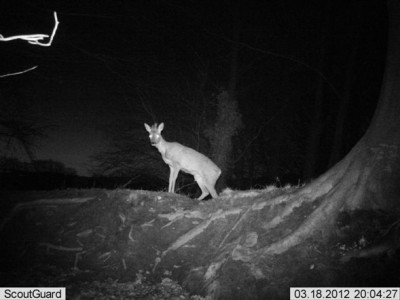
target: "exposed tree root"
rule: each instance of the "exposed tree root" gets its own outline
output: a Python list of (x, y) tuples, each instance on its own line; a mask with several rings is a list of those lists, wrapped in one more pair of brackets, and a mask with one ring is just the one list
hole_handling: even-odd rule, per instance
[[(259, 249), (255, 255), (261, 257), (266, 255), (277, 254), (284, 252), (308, 238), (312, 236), (317, 232), (321, 234), (325, 237), (334, 224), (337, 215), (344, 206), (353, 203), (360, 203), (365, 194), (365, 187), (370, 179), (371, 171), (376, 165), (376, 161), (369, 161), (366, 165), (362, 166), (363, 160), (353, 160), (349, 165), (345, 160), (347, 167), (339, 167), (345, 172), (340, 172), (340, 177), (334, 173), (330, 176), (326, 176), (326, 182), (319, 182), (319, 185), (313, 187), (318, 191), (324, 191), (324, 193), (316, 192), (312, 200), (314, 201), (323, 195), (323, 202), (309, 215), (307, 219), (298, 229), (282, 239), (262, 249)], [(285, 216), (289, 214), (289, 209), (285, 209), (283, 217), (281, 213), (278, 220), (275, 219), (265, 226), (271, 228), (277, 225)], [(291, 206), (290, 212), (294, 209)], [(302, 202), (300, 198), (298, 202)], [(299, 194), (303, 193), (300, 190)]]
[[(334, 224), (336, 217), (343, 208), (356, 207), (365, 197), (368, 184), (372, 177), (373, 172), (378, 166), (379, 158), (371, 159), (367, 149), (357, 148), (343, 161), (314, 182), (290, 194), (285, 193), (272, 199), (258, 198), (246, 209), (240, 215), (235, 222), (231, 224), (232, 228), (228, 230), (221, 240), (216, 255), (203, 274), (203, 289), (207, 291), (207, 295), (217, 297), (220, 284), (219, 279), (221, 270), (230, 259), (243, 262), (248, 268), (251, 274), (257, 279), (264, 278), (264, 273), (260, 264), (268, 256), (282, 253), (299, 244), (312, 236), (318, 236), (327, 237)], [(263, 225), (262, 229), (272, 229), (282, 223), (293, 213), (294, 209), (306, 203), (311, 203), (318, 200), (322, 200), (309, 216), (298, 228), (276, 242), (257, 249), (260, 232), (252, 231), (229, 241), (229, 237), (233, 236), (235, 231), (240, 231), (239, 225), (245, 223), (257, 211), (263, 210), (263, 214), (275, 206), (282, 205), (282, 209), (270, 220)]]
[(167, 255), (171, 251), (176, 250), (189, 242), (199, 235), (204, 231), (216, 220), (221, 218), (225, 218), (226, 216), (238, 214), (243, 210), (240, 209), (232, 209), (234, 210), (226, 211), (218, 210), (218, 211), (210, 215), (211, 216), (185, 234), (181, 236), (164, 251), (162, 252), (161, 257), (157, 257), (154, 264), (153, 273), (156, 269), (157, 265), (161, 262), (163, 257)]
[(83, 254), (87, 252), (82, 250), (84, 249), (81, 247), (71, 247), (59, 246), (49, 243), (40, 243), (39, 246), (43, 246), (46, 247), (47, 254), (49, 254), (49, 250), (52, 249), (59, 251), (72, 252), (78, 252), (76, 253), (75, 253), (75, 257), (73, 269), (76, 270), (80, 269), (77, 266), (80, 259)]
[[(144, 270), (156, 277), (168, 272), (194, 285), (193, 291), (201, 291), (215, 298), (223, 294), (228, 272), (243, 272), (251, 280), (268, 280), (275, 258), (274, 254), (281, 254), (311, 237), (327, 237), (340, 210), (357, 207), (370, 193), (367, 188), (374, 179), (374, 175), (382, 168), (378, 155), (371, 155), (370, 149), (363, 149), (359, 146), (344, 160), (319, 178), (304, 187), (285, 189), (272, 188), (263, 191), (237, 192), (233, 191), (219, 199), (193, 206), (179, 200), (157, 196), (161, 201), (153, 201), (151, 193), (145, 197), (137, 196), (137, 201), (125, 202), (124, 193), (113, 195), (113, 204), (121, 198), (121, 204), (116, 203), (111, 207), (117, 207), (108, 223), (115, 226), (107, 232), (117, 231), (120, 238), (116, 242), (103, 236), (101, 241), (91, 239), (95, 231), (86, 229), (88, 225), (75, 227), (82, 230), (74, 235), (88, 241), (83, 245), (94, 246), (104, 245), (103, 254), (99, 256), (93, 250), (80, 251), (81, 248), (62, 248), (54, 245), (56, 241), (47, 248), (62, 251), (76, 251), (74, 269), (80, 261), (89, 257), (105, 262), (113, 257), (121, 272)], [(83, 203), (95, 198), (76, 198), (74, 199), (46, 199), (17, 205), (2, 225), (3, 226), (23, 209), (42, 206)]]
[(49, 252), (50, 249), (58, 250), (59, 251), (76, 252), (82, 251), (84, 249), (81, 247), (72, 247), (59, 246), (49, 243), (40, 243), (39, 245), (47, 248), (47, 252)]

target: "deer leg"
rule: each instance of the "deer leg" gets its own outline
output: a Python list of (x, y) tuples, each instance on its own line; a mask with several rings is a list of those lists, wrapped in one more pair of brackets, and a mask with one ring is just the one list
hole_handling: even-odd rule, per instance
[(179, 171), (180, 170), (173, 167), (170, 167), (170, 171), (169, 186), (169, 192), (174, 193), (175, 191), (175, 184)]
[(171, 192), (172, 182), (172, 180), (173, 170), (171, 166), (170, 168), (169, 181), (168, 192)]
[(201, 178), (196, 176), (195, 179), (195, 180), (200, 188), (202, 192), (202, 193), (198, 199), (196, 200), (200, 200), (199, 201), (205, 198), (209, 193), (209, 192), (206, 186)]
[(209, 178), (208, 179), (205, 185), (206, 185), (206, 187), (211, 194), (213, 198), (219, 197), (215, 189), (215, 185), (221, 173), (220, 171), (218, 172), (216, 172), (214, 176)]
[(213, 198), (219, 197), (218, 196), (218, 195), (214, 187), (215, 186), (211, 184), (207, 184), (206, 186), (208, 191), (211, 193), (212, 197)]
[(199, 185), (200, 189), (201, 189), (202, 193), (198, 199), (196, 200), (200, 200), (199, 201), (205, 198), (209, 193), (207, 189), (204, 185)]

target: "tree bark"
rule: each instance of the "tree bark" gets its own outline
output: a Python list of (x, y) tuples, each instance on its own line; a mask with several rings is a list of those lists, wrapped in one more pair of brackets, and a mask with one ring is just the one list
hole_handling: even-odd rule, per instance
[(285, 212), (270, 223), (267, 227), (275, 226), (281, 222), (283, 217), (289, 214), (304, 201), (314, 201), (321, 197), (323, 200), (319, 206), (297, 230), (283, 239), (258, 252), (262, 255), (274, 253), (280, 253), (299, 243), (307, 237), (319, 232), (326, 236), (330, 235), (330, 229), (340, 209), (353, 210), (357, 208), (369, 208), (400, 212), (400, 206), (398, 201), (400, 176), (400, 161), (399, 156), (400, 134), (400, 87), (398, 83), (400, 79), (400, 2), (396, 0), (390, 0), (388, 2), (389, 20), (387, 57), (385, 72), (379, 102), (371, 124), (366, 133), (345, 158), (324, 174), (300, 191), (293, 202), (288, 204)]
[[(318, 75), (315, 93), (314, 108), (312, 112), (312, 119), (309, 127), (307, 140), (306, 143), (306, 149), (303, 173), (303, 180), (307, 180), (315, 176), (317, 165), (317, 160), (320, 143), (321, 138), (324, 126), (323, 111), (324, 93), (325, 81)], [(319, 64), (319, 68), (322, 72), (326, 66), (328, 57), (328, 52), (326, 42), (330, 25), (330, 14), (329, 17), (325, 19), (322, 27), (321, 36), (322, 36), (321, 41)], [(330, 5), (330, 1), (327, 6), (329, 9)]]
[(218, 99), (218, 115), (211, 135), (212, 157), (217, 165), (221, 168), (222, 172), (216, 186), (217, 191), (220, 191), (227, 186), (227, 181), (229, 178), (232, 171), (231, 165), (233, 150), (233, 137), (238, 131), (242, 124), (237, 99), (237, 88), (238, 66), (239, 49), (240, 29), (241, 25), (240, 20), (239, 2), (233, 2), (233, 17), (232, 21), (233, 29), (233, 41), (231, 47), (231, 54), (229, 74), (229, 85), (227, 93), (224, 91), (219, 94)]

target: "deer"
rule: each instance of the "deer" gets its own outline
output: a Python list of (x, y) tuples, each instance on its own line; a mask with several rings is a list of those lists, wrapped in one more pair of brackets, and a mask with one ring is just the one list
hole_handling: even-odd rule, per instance
[(160, 123), (157, 127), (157, 123), (150, 127), (148, 124), (144, 123), (145, 128), (149, 134), (150, 141), (152, 146), (156, 147), (161, 154), (163, 160), (170, 167), (169, 183), (168, 192), (175, 193), (175, 184), (178, 174), (181, 170), (186, 173), (193, 175), (195, 180), (200, 188), (202, 193), (197, 200), (202, 200), (210, 194), (214, 198), (219, 197), (215, 189), (215, 185), (221, 173), (221, 169), (209, 158), (193, 149), (176, 142), (168, 142), (162, 137), (161, 133), (164, 128), (164, 123)]

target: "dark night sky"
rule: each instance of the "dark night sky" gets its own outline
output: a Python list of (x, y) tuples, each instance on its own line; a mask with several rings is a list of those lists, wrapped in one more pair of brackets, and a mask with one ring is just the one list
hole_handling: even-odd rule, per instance
[[(207, 62), (211, 84), (217, 87), (227, 85), (233, 20), (238, 16), (241, 28), (238, 84), (240, 105), (243, 109), (244, 121), (252, 117), (252, 108), (268, 97), (294, 99), (293, 107), (307, 106), (306, 100), (314, 93), (316, 76), (315, 72), (287, 58), (292, 57), (317, 69), (322, 25), (329, 15), (333, 20), (325, 41), (329, 54), (329, 67), (323, 72), (340, 92), (346, 70), (346, 62), (352, 43), (358, 43), (357, 70), (359, 74), (354, 81), (354, 122), (365, 122), (371, 116), (377, 99), (383, 68), (386, 38), (385, 1), (335, 1), (329, 8), (326, 1), (242, 1), (237, 15), (229, 1), (26, 1), (3, 1), (0, 5), (0, 34), (5, 36), (33, 33), (50, 33), (54, 25), (52, 11), (57, 11), (60, 24), (52, 46), (48, 48), (31, 45), (21, 41), (0, 43), (0, 74), (15, 72), (37, 65), (37, 69), (23, 75), (0, 79), (0, 89), (3, 103), (16, 102), (18, 106), (44, 118), (56, 127), (49, 132), (49, 138), (41, 142), (37, 152), (37, 158), (57, 160), (85, 175), (89, 156), (105, 148), (107, 138), (103, 132), (112, 124), (128, 117), (145, 98), (159, 94), (160, 101), (168, 101), (168, 93), (164, 87), (178, 86), (194, 77), (199, 62)], [(148, 123), (153, 122), (152, 117), (148, 114)], [(158, 115), (162, 121), (168, 116)], [(335, 97), (328, 90), (328, 97)], [(137, 126), (144, 126), (138, 121)]]

